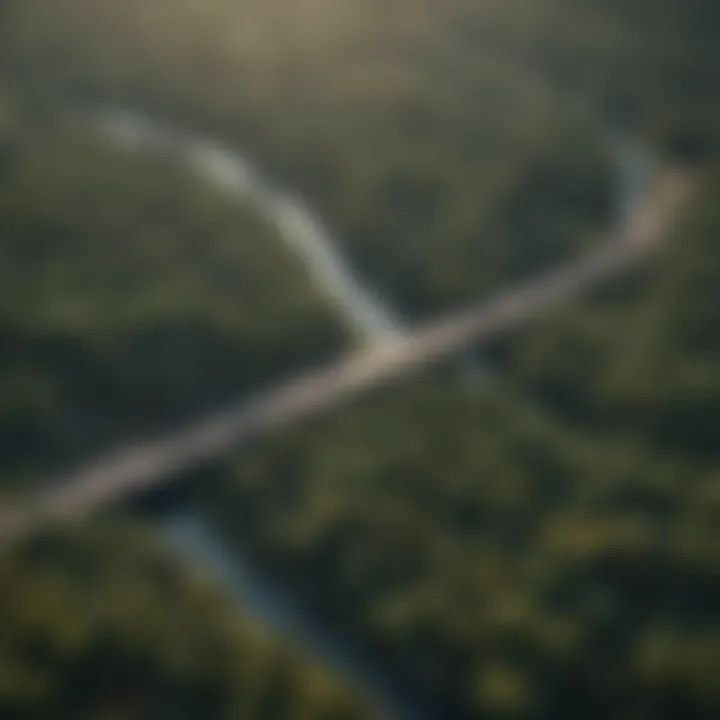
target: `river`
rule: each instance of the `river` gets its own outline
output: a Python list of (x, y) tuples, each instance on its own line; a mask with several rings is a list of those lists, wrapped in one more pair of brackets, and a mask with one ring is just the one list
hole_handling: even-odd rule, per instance
[(218, 188), (257, 210), (276, 226), (279, 238), (302, 260), (317, 289), (325, 295), (338, 311), (339, 317), (367, 342), (386, 342), (402, 330), (397, 316), (380, 298), (377, 294), (359, 280), (339, 250), (338, 245), (320, 217), (314, 213), (300, 196), (289, 191), (279, 184), (269, 181), (247, 157), (212, 139), (183, 132), (169, 125), (161, 124), (146, 116), (124, 110), (106, 109), (97, 113), (95, 123), (112, 143), (131, 151), (157, 152), (169, 155)]
[(299, 599), (228, 546), (212, 526), (193, 511), (174, 510), (158, 518), (157, 523), (171, 549), (200, 569), (204, 575), (221, 586), (241, 603), (244, 612), (261, 620), (273, 634), (306, 651), (322, 664), (341, 674), (363, 696), (374, 711), (373, 717), (389, 720), (441, 720), (440, 708), (433, 709), (431, 701), (385, 666), (383, 660), (359, 645), (330, 623), (326, 622), (310, 611)]
[[(368, 343), (383, 343), (403, 332), (398, 315), (356, 276), (321, 219), (313, 212), (300, 196), (267, 179), (247, 157), (212, 139), (189, 134), (141, 114), (117, 109), (105, 109), (95, 114), (92, 122), (114, 145), (132, 152), (158, 152), (168, 154), (219, 189), (256, 208), (276, 225), (279, 237), (302, 260), (316, 287), (331, 301), (345, 323)], [(173, 509), (156, 519), (165, 539), (172, 548), (239, 599), (246, 611), (260, 619), (276, 634), (298, 644), (324, 664), (340, 671), (377, 709), (377, 716), (405, 720), (432, 720), (443, 717), (439, 708), (433, 708), (418, 690), (391, 678), (381, 658), (375, 657), (311, 613), (303, 604), (227, 544), (198, 514), (186, 509)], [(611, 133), (608, 145), (616, 163), (613, 221), (620, 228), (630, 216), (633, 208), (642, 198), (653, 175), (653, 158), (647, 147), (624, 134)]]
[[(94, 115), (94, 124), (111, 143), (130, 152), (154, 152), (171, 156), (217, 188), (259, 211), (275, 225), (279, 237), (302, 261), (316, 288), (326, 296), (348, 327), (367, 343), (383, 343), (401, 333), (401, 326), (397, 316), (378, 295), (358, 279), (325, 225), (301, 197), (268, 180), (248, 158), (211, 139), (186, 133), (144, 115), (121, 109), (104, 109)], [(374, 658), (308, 611), (298, 599), (292, 597), (225, 543), (213, 527), (197, 514), (187, 510), (165, 512), (157, 521), (167, 543), (240, 601), (246, 611), (262, 620), (276, 634), (306, 649), (322, 663), (340, 672), (366, 697), (378, 716), (403, 720), (428, 720), (438, 715), (430, 713), (427, 702), (400, 681), (392, 679), (379, 658)]]

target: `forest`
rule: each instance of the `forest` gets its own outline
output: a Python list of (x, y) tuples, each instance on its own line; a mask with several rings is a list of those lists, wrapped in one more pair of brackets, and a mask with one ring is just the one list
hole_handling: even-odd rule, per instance
[(488, 350), (507, 372), (488, 381), (456, 374), (432, 374), (242, 454), (217, 470), (208, 512), (223, 524), (229, 536), (281, 574), (289, 574), (321, 612), (336, 613), (427, 685), (433, 683), (451, 717), (592, 718), (714, 718), (720, 708), (716, 679), (720, 660), (720, 486), (717, 470), (720, 424), (719, 334), (713, 292), (718, 272), (718, 183), (717, 179), (652, 268)]
[(0, 602), (0, 715), (4, 718), (131, 718), (141, 720), (156, 718), (202, 718), (292, 717), (301, 719), (350, 720), (367, 717), (367, 710), (340, 679), (316, 667), (262, 631), (204, 579), (188, 569), (153, 537), (134, 523), (106, 522), (83, 528), (78, 534), (47, 535), (0, 559), (0, 581), (4, 590)]
[(274, 228), (253, 209), (239, 206), (165, 158), (124, 153), (60, 120), (44, 120), (45, 128), (28, 126), (17, 106), (15, 120), (6, 122), (3, 169), (0, 173), (0, 212), (3, 230), (0, 269), (0, 424), (2, 431), (0, 458), (2, 485), (19, 486), (121, 439), (177, 423), (196, 412), (243, 395), (302, 366), (326, 358), (354, 341), (306, 278), (301, 262), (277, 239)]
[[(274, 577), (309, 610), (361, 646), (427, 701), (429, 718), (712, 720), (720, 716), (720, 322), (715, 290), (720, 271), (720, 6), (710, 0), (298, 0), (1, 0), (0, 5), (0, 504), (41, 491), (45, 482), (111, 447), (168, 428), (253, 393), (360, 344), (262, 213), (208, 185), (167, 155), (114, 148), (81, 119), (92, 108), (126, 108), (224, 141), (300, 194), (325, 221), (357, 273), (409, 322), (427, 319), (534, 276), (600, 242), (613, 222), (616, 170), (607, 139), (616, 131), (642, 140), (658, 163), (694, 169), (701, 189), (662, 247), (644, 266), (535, 322), (474, 350), (471, 363), (453, 363), (379, 390), (306, 424), (201, 466), (159, 505), (189, 504), (238, 554)], [(11, 720), (240, 720), (338, 720), (379, 717), (360, 686), (272, 629), (168, 544), (150, 513), (127, 504), (65, 529), (49, 528), (15, 547), (0, 548), (0, 718)]]

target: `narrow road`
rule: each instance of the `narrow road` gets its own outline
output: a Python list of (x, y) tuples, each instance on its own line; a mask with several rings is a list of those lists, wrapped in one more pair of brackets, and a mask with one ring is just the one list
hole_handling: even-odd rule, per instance
[(3, 508), (0, 515), (0, 538), (10, 542), (53, 522), (79, 518), (132, 494), (169, 483), (179, 472), (187, 470), (204, 460), (226, 452), (259, 435), (279, 430), (339, 405), (363, 391), (408, 374), (523, 323), (542, 316), (559, 303), (575, 297), (600, 282), (616, 276), (651, 254), (670, 229), (674, 218), (691, 196), (694, 180), (678, 169), (668, 167), (659, 172), (644, 202), (639, 203), (625, 227), (584, 256), (528, 284), (502, 292), (484, 302), (408, 331), (381, 344), (358, 350), (348, 356), (277, 385), (261, 395), (204, 418), (179, 431), (145, 442), (126, 446), (65, 477), (51, 480), (40, 490), (11, 507)]

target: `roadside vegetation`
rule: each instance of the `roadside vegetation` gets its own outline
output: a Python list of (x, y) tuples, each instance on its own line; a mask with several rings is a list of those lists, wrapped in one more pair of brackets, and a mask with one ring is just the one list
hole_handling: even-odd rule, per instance
[(720, 712), (716, 679), (720, 658), (720, 484), (717, 467), (720, 438), (719, 322), (713, 297), (720, 256), (717, 245), (719, 184), (717, 176), (656, 261), (640, 272), (493, 348), (494, 359), (507, 370), (490, 379), (444, 372), (430, 374), (250, 450), (212, 473), (210, 514), (236, 545), (293, 582), (310, 605), (346, 624), (427, 689), (432, 688), (450, 717), (711, 719)]
[(8, 122), (0, 139), (0, 218), (0, 475), (3, 485), (20, 488), (111, 444), (179, 424), (195, 412), (242, 398), (302, 367), (333, 355), (351, 342), (325, 298), (311, 285), (300, 260), (284, 244), (268, 221), (164, 158), (128, 153), (106, 147), (100, 137), (44, 118), (42, 128), (20, 122), (21, 109), (15, 104), (15, 122)]
[[(116, 443), (142, 436), (247, 395), (354, 342), (267, 222), (162, 157), (113, 150), (69, 117), (85, 108), (126, 107), (227, 142), (305, 198), (327, 222), (358, 272), (409, 320), (433, 315), (528, 277), (599, 240), (613, 218), (613, 168), (604, 135), (618, 128), (649, 142), (659, 159), (702, 167), (703, 192), (661, 252), (641, 270), (480, 350), (492, 375), (446, 367), (379, 393), (197, 472), (193, 498), (208, 520), (239, 550), (437, 701), (440, 717), (533, 720), (715, 720), (720, 714), (720, 356), (717, 280), (720, 272), (720, 173), (717, 156), (720, 122), (720, 6), (713, 0), (98, 0), (5, 0), (0, 3), (0, 493), (20, 492)], [(370, 717), (346, 686), (254, 628), (256, 621), (161, 547), (150, 529), (105, 517), (65, 535), (51, 534), (0, 552), (0, 714), (3, 718), (339, 720)]]
[(97, 720), (116, 718), (139, 720), (213, 718), (228, 720), (269, 717), (290, 720), (358, 720), (368, 717), (369, 709), (337, 678), (302, 659), (255, 624), (198, 573), (187, 569), (181, 561), (143, 530), (131, 524), (104, 521), (84, 528), (80, 533), (39, 537), (13, 554), (0, 556), (0, 638), (0, 715), (11, 720), (54, 720), (58, 718)]

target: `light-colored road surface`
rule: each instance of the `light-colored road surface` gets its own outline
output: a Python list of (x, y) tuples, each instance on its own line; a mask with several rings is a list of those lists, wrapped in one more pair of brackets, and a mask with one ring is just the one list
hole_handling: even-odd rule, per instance
[(650, 254), (670, 229), (673, 220), (690, 195), (694, 184), (689, 176), (676, 169), (667, 168), (659, 172), (644, 201), (639, 203), (625, 227), (586, 255), (526, 285), (503, 292), (478, 305), (421, 326), (379, 345), (368, 347), (325, 366), (304, 373), (250, 400), (244, 399), (228, 409), (206, 417), (183, 429), (150, 441), (130, 445), (92, 463), (77, 472), (52, 481), (21, 503), (3, 509), (0, 518), (0, 539), (14, 540), (58, 520), (79, 518), (137, 492), (161, 486), (183, 471), (210, 457), (220, 455), (261, 434), (276, 431), (341, 404), (354, 395), (414, 371), (522, 323), (539, 317), (555, 306), (624, 271)]

